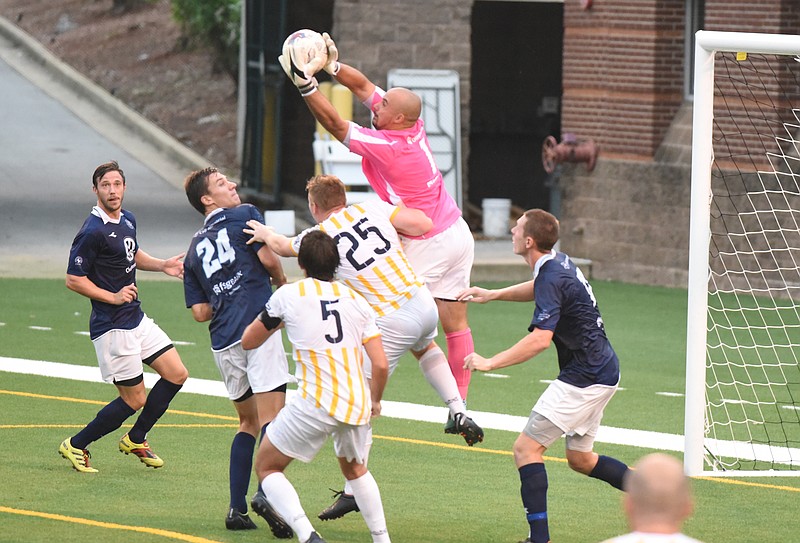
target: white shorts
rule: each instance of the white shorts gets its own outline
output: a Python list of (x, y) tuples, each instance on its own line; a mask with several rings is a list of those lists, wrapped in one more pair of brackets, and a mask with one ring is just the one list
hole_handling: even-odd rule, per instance
[[(566, 434), (569, 448), (573, 450), (590, 450), (601, 422), (604, 409), (617, 390), (617, 386), (597, 385), (582, 388), (571, 385), (556, 379), (546, 389), (534, 406), (524, 432), (543, 445), (548, 446), (561, 435)], [(546, 430), (549, 425), (557, 427), (559, 431), (555, 439), (541, 439), (548, 434), (551, 438), (554, 432)]]
[(161, 328), (150, 318), (144, 315), (139, 325), (135, 328), (130, 330), (114, 329), (93, 340), (94, 345), (102, 378), (105, 382), (112, 383), (124, 381), (137, 377), (143, 373), (143, 360), (164, 349), (172, 344), (171, 340)]
[(316, 407), (313, 400), (306, 400), (297, 395), (279, 411), (277, 416), (267, 427), (267, 435), (271, 443), (283, 454), (307, 463), (314, 459), (327, 440), (328, 436), (333, 436), (335, 456), (345, 458), (350, 462), (355, 461), (363, 465), (367, 452), (367, 445), (371, 440), (371, 426), (367, 424), (356, 426), (343, 423), (330, 416), (324, 409)]
[[(396, 310), (382, 317), (377, 317), (377, 324), (381, 332), (382, 342), (389, 366), (389, 375), (392, 374), (402, 356), (411, 350), (420, 351), (429, 345), (437, 336), (438, 314), (435, 302), (427, 287), (423, 286), (417, 291), (413, 297)], [(367, 378), (371, 378), (371, 361), (364, 350), (364, 371)]]
[(240, 398), (250, 389), (255, 393), (268, 392), (290, 381), (287, 358), (283, 346), (281, 329), (273, 334), (258, 348), (251, 350), (244, 350), (239, 343), (220, 351), (214, 351), (213, 355), (231, 400), (236, 400)]
[(428, 239), (417, 239), (401, 238), (403, 248), (416, 274), (423, 278), (434, 298), (449, 300), (455, 300), (456, 294), (470, 286), (470, 275), (474, 259), (474, 239), (470, 230), (463, 218), (459, 218), (454, 224), (444, 231)]

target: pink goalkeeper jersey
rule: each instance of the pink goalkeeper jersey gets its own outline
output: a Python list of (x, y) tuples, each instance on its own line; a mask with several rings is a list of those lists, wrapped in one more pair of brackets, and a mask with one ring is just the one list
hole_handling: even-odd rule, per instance
[[(362, 169), (371, 186), (383, 201), (393, 204), (421, 210), (433, 221), (433, 229), (419, 238), (430, 238), (447, 229), (461, 217), (461, 211), (444, 186), (442, 175), (435, 163), (421, 119), (412, 127), (404, 130), (377, 130), (363, 127), (351, 122), (349, 132), (343, 143), (354, 153), (362, 157)], [(364, 104), (370, 108), (384, 97), (386, 91), (376, 87), (375, 94)]]

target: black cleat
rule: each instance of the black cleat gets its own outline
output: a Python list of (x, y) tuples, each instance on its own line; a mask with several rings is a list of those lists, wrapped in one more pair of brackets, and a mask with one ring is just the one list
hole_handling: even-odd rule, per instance
[(242, 513), (233, 508), (231, 508), (225, 519), (225, 525), (228, 530), (250, 530), (258, 528), (253, 521), (252, 521), (246, 513)]
[(448, 417), (444, 429), (444, 434), (459, 434), (456, 430), (456, 425), (451, 413), (448, 413)]
[(279, 539), (290, 539), (294, 537), (294, 533), (292, 529), (276, 511), (272, 508), (263, 492), (258, 491), (253, 497), (251, 501), (251, 506), (252, 510), (267, 522), (274, 536)]
[(334, 496), (336, 499), (332, 504), (321, 512), (317, 517), (323, 521), (328, 520), (338, 519), (351, 512), (358, 512), (360, 510), (353, 495), (347, 494), (342, 491), (334, 491)]
[(305, 543), (326, 543), (326, 542), (316, 531), (312, 532), (309, 538)]
[(445, 433), (452, 433), (462, 435), (468, 446), (472, 446), (476, 443), (482, 442), (484, 437), (484, 433), (481, 427), (477, 425), (474, 421), (463, 413), (458, 413), (453, 417), (454, 425), (454, 431), (449, 432), (447, 428), (445, 428)]

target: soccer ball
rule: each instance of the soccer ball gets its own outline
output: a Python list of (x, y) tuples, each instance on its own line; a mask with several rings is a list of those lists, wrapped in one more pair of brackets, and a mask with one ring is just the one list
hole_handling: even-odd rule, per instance
[(293, 76), (308, 79), (315, 75), (327, 62), (328, 58), (326, 42), (318, 32), (307, 29), (301, 29), (288, 36), (284, 42), (282, 51), (283, 55), (291, 61), (291, 69)]

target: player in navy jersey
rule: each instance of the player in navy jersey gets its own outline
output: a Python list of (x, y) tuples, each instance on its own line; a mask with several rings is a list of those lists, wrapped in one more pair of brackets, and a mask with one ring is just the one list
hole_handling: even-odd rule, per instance
[(512, 448), (521, 483), (521, 495), (530, 528), (530, 535), (523, 543), (544, 543), (549, 541), (549, 532), (546, 499), (548, 484), (543, 458), (545, 452), (561, 435), (566, 435), (566, 459), (573, 470), (605, 481), (621, 490), (628, 467), (617, 459), (593, 453), (593, 444), (605, 407), (617, 389), (619, 378), (619, 361), (606, 335), (602, 319), (590, 285), (570, 257), (553, 249), (558, 240), (559, 224), (553, 214), (535, 208), (522, 215), (512, 230), (513, 251), (524, 258), (534, 273), (532, 280), (497, 290), (472, 287), (459, 293), (458, 300), (484, 303), (494, 300), (517, 301), (536, 301), (528, 335), (508, 349), (486, 359), (475, 352), (466, 356), (463, 368), (475, 371), (490, 371), (525, 362), (556, 343), (560, 375), (548, 387), (534, 406), (525, 427)]
[[(236, 183), (230, 181), (215, 168), (206, 168), (187, 175), (184, 184), (185, 192), (191, 205), (205, 216), (203, 227), (193, 237), (184, 264), (184, 289), (186, 306), (191, 309), (194, 319), (199, 322), (209, 321), (212, 353), (239, 418), (239, 428), (232, 442), (229, 462), (230, 502), (225, 524), (230, 531), (257, 528), (247, 514), (247, 496), (256, 442), (284, 404), (289, 372), (280, 331), (257, 349), (244, 350), (241, 343), (243, 331), (261, 311), (271, 296), (273, 285), (278, 288), (287, 282), (279, 257), (266, 245), (246, 243), (249, 237), (242, 231), (248, 220), (262, 221), (262, 215), (253, 205), (241, 203)], [(266, 519), (276, 538), (290, 538), (294, 535), (288, 525), (275, 514), (260, 490), (253, 499), (253, 510)]]
[[(119, 442), (119, 451), (137, 456), (146, 466), (156, 468), (163, 466), (164, 461), (153, 452), (145, 436), (165, 411), (188, 377), (188, 372), (167, 335), (141, 310), (136, 283), (136, 270), (159, 271), (180, 278), (183, 274), (182, 254), (166, 260), (154, 258), (139, 248), (136, 237), (136, 220), (132, 213), (121, 208), (126, 185), (124, 173), (115, 161), (98, 166), (92, 176), (93, 191), (97, 196), (97, 203), (73, 241), (66, 277), (66, 287), (91, 299), (90, 336), (95, 348), (102, 378), (116, 386), (120, 396), (100, 410), (94, 420), (74, 436), (63, 441), (58, 451), (77, 471), (87, 473), (98, 472), (89, 463), (88, 445), (120, 427), (127, 419), (141, 408), (142, 412), (131, 429)], [(161, 376), (148, 395), (144, 387), (142, 362), (148, 365)]]

